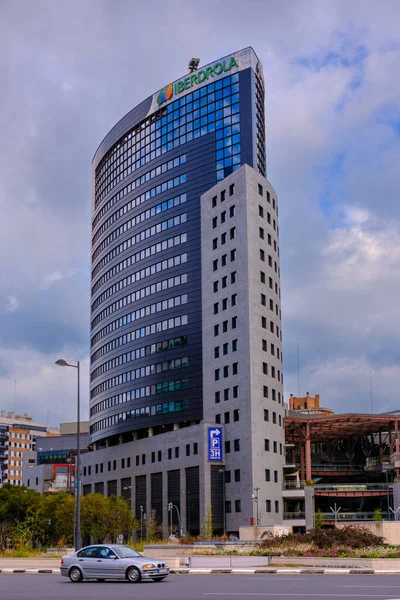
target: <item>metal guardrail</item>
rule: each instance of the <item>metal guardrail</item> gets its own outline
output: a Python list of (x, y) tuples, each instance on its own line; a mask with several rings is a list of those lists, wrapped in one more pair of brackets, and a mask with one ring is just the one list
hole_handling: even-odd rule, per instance
[(334, 464), (313, 464), (311, 468), (313, 472), (314, 471), (347, 471), (351, 472), (358, 471), (362, 472), (366, 470), (366, 467), (362, 465), (355, 465), (351, 466), (348, 464)]
[(285, 490), (299, 490), (304, 489), (305, 485), (305, 483), (304, 481), (300, 482), (296, 482), (284, 481), (282, 485), (282, 489)]
[(294, 520), (305, 519), (305, 512), (284, 512), (283, 515), (283, 519), (286, 520)]
[[(375, 513), (373, 512), (365, 512), (347, 513), (341, 512), (336, 515), (331, 512), (329, 513), (321, 513), (322, 520), (327, 521), (363, 521), (374, 521)], [(382, 512), (381, 514), (383, 520), (388, 520), (388, 512)]]
[(318, 484), (314, 485), (314, 491), (341, 491), (345, 492), (352, 491), (387, 491), (390, 486), (385, 483), (370, 483), (366, 484)]

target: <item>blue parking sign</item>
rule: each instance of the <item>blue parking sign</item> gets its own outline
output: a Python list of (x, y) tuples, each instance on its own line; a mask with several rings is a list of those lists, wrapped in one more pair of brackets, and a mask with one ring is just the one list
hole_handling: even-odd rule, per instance
[(208, 427), (208, 461), (217, 462), (223, 461), (223, 450), (222, 427)]

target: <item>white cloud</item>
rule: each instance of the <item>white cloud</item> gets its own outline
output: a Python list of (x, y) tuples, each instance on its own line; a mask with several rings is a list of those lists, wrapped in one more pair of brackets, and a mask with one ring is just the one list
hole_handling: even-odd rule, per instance
[(13, 296), (9, 296), (7, 300), (7, 304), (6, 309), (8, 312), (13, 312), (17, 310), (19, 306), (19, 301), (17, 297)]

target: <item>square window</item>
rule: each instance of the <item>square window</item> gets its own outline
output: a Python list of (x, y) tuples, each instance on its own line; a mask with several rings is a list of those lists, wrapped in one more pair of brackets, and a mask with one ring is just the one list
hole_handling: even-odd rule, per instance
[(263, 373), (264, 375), (268, 375), (268, 367), (267, 363), (263, 362), (262, 365), (263, 369)]
[(263, 396), (266, 398), (268, 398), (268, 387), (264, 385), (263, 388)]
[(265, 439), (264, 442), (264, 450), (266, 451), (270, 451), (270, 443), (269, 439)]
[(264, 261), (265, 263), (265, 251), (262, 249), (260, 249), (260, 260)]
[(233, 389), (233, 398), (238, 398), (239, 394), (239, 386), (234, 386)]
[(215, 293), (217, 292), (219, 288), (219, 284), (218, 280), (213, 282), (213, 292)]
[(198, 454), (198, 444), (196, 441), (193, 445), (193, 454), (196, 455)]
[(274, 483), (278, 483), (278, 471), (274, 471)]
[(225, 441), (225, 453), (230, 453), (230, 441)]
[(260, 271), (260, 279), (261, 283), (265, 284), (266, 279), (265, 277), (265, 273), (262, 271)]
[(238, 340), (236, 339), (232, 341), (232, 352), (236, 352), (238, 349)]
[(234, 239), (235, 237), (236, 232), (236, 228), (234, 227), (230, 229), (230, 240)]
[(229, 352), (229, 345), (228, 343), (224, 343), (223, 346), (223, 355), (227, 355)]
[(235, 439), (234, 442), (234, 450), (235, 452), (240, 451), (240, 439)]
[(223, 367), (223, 374), (224, 378), (230, 377), (229, 376), (229, 367), (228, 365)]
[(190, 456), (190, 444), (186, 444), (186, 456)]
[(224, 254), (222, 257), (221, 261), (221, 265), (224, 266), (226, 266), (227, 262), (227, 254)]
[(228, 306), (228, 302), (227, 298), (224, 298), (222, 301), (222, 311), (227, 310)]
[(218, 225), (218, 218), (216, 215), (212, 220), (212, 228), (215, 229)]
[(271, 512), (271, 500), (266, 500), (266, 512), (269, 513)]
[(258, 192), (260, 196), (263, 196), (263, 186), (260, 184), (258, 184)]
[(215, 369), (214, 376), (214, 380), (217, 381), (220, 379), (220, 369), (218, 368), (219, 369)]
[(223, 321), (223, 331), (224, 333), (228, 331), (228, 321), (226, 320), (227, 321)]
[(265, 409), (264, 410), (264, 421), (268, 422), (269, 420), (269, 410)]
[(236, 316), (234, 317), (232, 317), (232, 329), (233, 329), (237, 328), (238, 322), (238, 317)]
[(261, 294), (261, 303), (264, 307), (266, 304), (266, 296), (263, 294)]
[(228, 284), (228, 280), (227, 276), (224, 276), (222, 279), (222, 288), (226, 288)]
[(233, 362), (232, 369), (233, 375), (237, 375), (238, 373), (238, 364), (236, 361), (234, 364)]
[(151, 452), (151, 462), (154, 463), (155, 461), (155, 452)]
[(226, 501), (225, 504), (225, 510), (226, 514), (230, 514), (232, 512), (232, 508), (231, 501)]
[(238, 422), (239, 420), (239, 409), (234, 409), (233, 414), (233, 418), (234, 422)]
[(226, 243), (227, 237), (226, 238), (227, 234), (225, 233), (224, 232), (221, 236), (221, 244), (224, 245)]
[(214, 259), (216, 260), (213, 260), (213, 271), (219, 270), (218, 269), (218, 259)]
[(264, 339), (262, 339), (262, 350), (266, 352), (267, 352), (267, 341)]
[(235, 469), (234, 472), (234, 481), (236, 482), (240, 482), (240, 469)]
[(160, 449), (158, 452), (158, 457), (157, 455), (158, 462), (161, 462), (162, 458), (162, 452)]
[(179, 447), (175, 447), (175, 458), (179, 458)]
[(230, 258), (231, 262), (235, 260), (236, 260), (236, 258), (237, 252), (236, 254), (236, 249), (234, 249), (230, 251)]
[(279, 501), (276, 500), (275, 503), (275, 513), (279, 513)]
[(230, 415), (229, 411), (224, 413), (224, 422), (225, 424), (229, 424), (230, 422)]
[(229, 399), (229, 388), (225, 389), (224, 390), (224, 401), (228, 401)]
[(230, 218), (234, 217), (235, 215), (235, 205), (232, 205), (229, 209), (229, 214)]
[(275, 440), (273, 443), (273, 449), (274, 453), (277, 453), (278, 452), (277, 447), (277, 443)]
[(220, 401), (220, 391), (216, 391), (218, 392), (215, 392), (215, 403), (219, 403)]
[(266, 329), (267, 327), (267, 322), (266, 318), (262, 316), (261, 319), (262, 324), (262, 328)]
[(216, 414), (215, 418), (215, 422), (218, 424), (222, 423), (221, 422), (221, 416), (220, 414)]
[(214, 337), (218, 336), (219, 334), (219, 325), (217, 324), (218, 325), (214, 325)]
[(236, 271), (235, 271), (231, 273), (231, 284), (237, 283), (236, 282), (237, 278), (237, 274)]
[(220, 350), (219, 347), (218, 345), (218, 347), (214, 347), (214, 358), (216, 359), (218, 358), (220, 353), (219, 350)]
[(273, 423), (276, 424), (277, 422), (277, 416), (276, 412), (273, 412)]
[(229, 187), (229, 194), (231, 197), (234, 193), (235, 184), (231, 184)]
[(272, 243), (272, 239), (270, 234), (268, 234), (268, 243), (271, 247)]
[(214, 304), (214, 314), (218, 314), (219, 307), (219, 303), (217, 302), (215, 303)]
[(265, 481), (269, 482), (270, 480), (270, 469), (265, 469)]
[(214, 196), (212, 199), (212, 208), (215, 208), (217, 205), (217, 196)]
[(236, 293), (231, 296), (231, 305), (232, 307), (237, 305), (237, 295)]
[(239, 499), (237, 500), (235, 500), (235, 511), (236, 513), (240, 513), (241, 511), (241, 500)]
[(172, 448), (168, 448), (168, 460), (171, 460), (172, 458)]
[(220, 194), (220, 198), (221, 202), (225, 201), (226, 195), (226, 191), (224, 190), (222, 190)]
[(224, 223), (226, 220), (226, 211), (223, 211), (221, 214), (221, 223)]
[(217, 249), (218, 245), (218, 238), (214, 238), (216, 239), (213, 239), (213, 250)]
[(231, 471), (225, 471), (225, 483), (231, 483)]
[(264, 229), (261, 227), (259, 227), (259, 237), (262, 239), (264, 239)]

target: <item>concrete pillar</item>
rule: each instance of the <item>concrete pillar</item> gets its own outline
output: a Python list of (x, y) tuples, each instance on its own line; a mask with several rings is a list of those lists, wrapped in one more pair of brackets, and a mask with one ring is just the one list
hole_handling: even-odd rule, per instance
[(300, 448), (300, 472), (301, 480), (304, 481), (306, 477), (305, 477), (304, 458), (304, 445), (301, 445)]
[(119, 435), (119, 443), (120, 445), (123, 444), (123, 435)]
[(400, 452), (400, 446), (398, 434), (398, 422), (396, 418), (395, 423), (395, 452), (398, 453)]
[(181, 524), (183, 531), (183, 535), (187, 535), (187, 523), (186, 500), (186, 475), (185, 470), (183, 467), (180, 471), (180, 488), (181, 520)]
[(162, 497), (163, 495), (162, 504), (162, 510), (163, 532), (163, 538), (168, 540), (169, 532), (169, 519), (170, 515), (168, 511), (168, 472), (165, 470), (163, 470), (162, 475)]
[(133, 433), (133, 441), (137, 441), (137, 433), (135, 430)]
[(389, 449), (390, 457), (393, 453), (393, 448), (392, 431), (391, 426), (389, 426), (388, 436), (389, 442)]
[(94, 451), (97, 451), (98, 449), (98, 444), (99, 443), (95, 442), (93, 448), (94, 446)]
[(310, 427), (308, 422), (306, 425), (306, 450), (305, 454), (306, 454), (305, 458), (306, 474), (306, 480), (310, 480), (312, 479), (311, 458), (311, 446)]
[(173, 430), (175, 431), (179, 430), (179, 423), (174, 423), (173, 426)]
[(378, 435), (379, 443), (379, 450), (380, 464), (383, 465), (383, 456), (384, 452), (382, 442), (382, 435), (380, 431)]
[(153, 437), (153, 429), (151, 426), (148, 430), (148, 437)]

